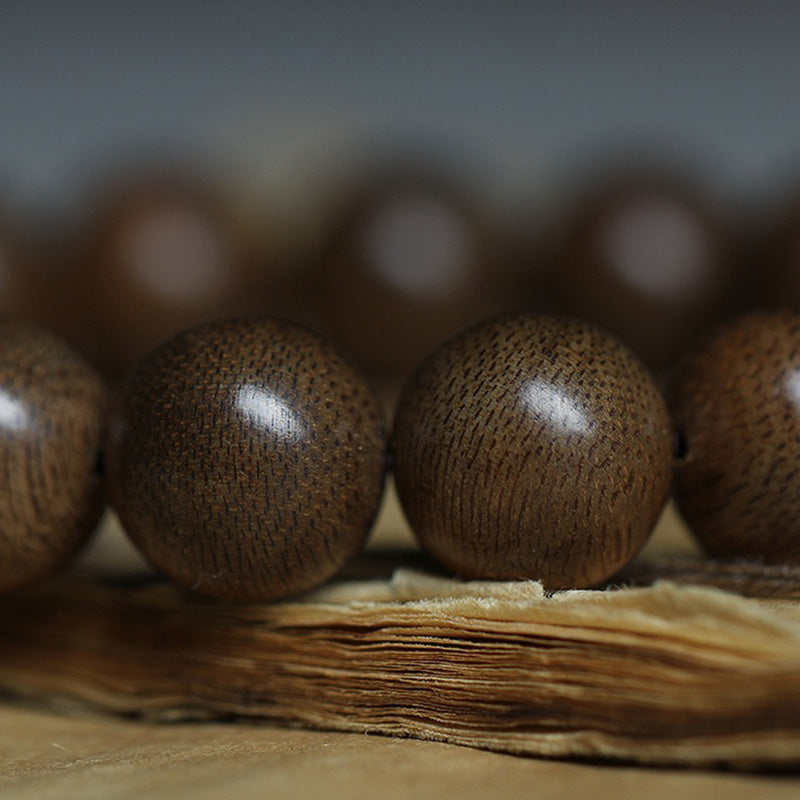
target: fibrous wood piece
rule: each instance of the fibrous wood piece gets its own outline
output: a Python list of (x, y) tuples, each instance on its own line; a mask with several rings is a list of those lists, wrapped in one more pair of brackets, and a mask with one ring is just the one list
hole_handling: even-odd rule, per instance
[(795, 768), (800, 765), (800, 615), (763, 608), (759, 603), (715, 590), (662, 583), (646, 589), (566, 592), (549, 597), (538, 583), (464, 583), (400, 569), (391, 580), (350, 581), (331, 585), (299, 601), (249, 606), (220, 605), (184, 596), (160, 583), (131, 588), (74, 580), (8, 599), (0, 609), (0, 688), (8, 694), (53, 702), (76, 701), (109, 711), (164, 719), (246, 717), (299, 726), (428, 738), (518, 754), (695, 766), (722, 765), (738, 768)]

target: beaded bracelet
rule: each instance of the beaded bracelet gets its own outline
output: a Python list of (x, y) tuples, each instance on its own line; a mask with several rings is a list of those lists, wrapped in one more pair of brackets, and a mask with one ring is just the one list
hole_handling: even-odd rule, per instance
[(380, 405), (357, 365), (322, 337), (299, 325), (270, 318), (210, 323), (184, 332), (158, 348), (138, 366), (111, 410), (103, 384), (84, 361), (56, 336), (15, 322), (0, 325), (4, 370), (0, 384), (0, 458), (8, 489), (0, 505), (0, 591), (35, 583), (66, 563), (95, 526), (103, 506), (103, 475), (109, 499), (129, 536), (155, 567), (182, 587), (227, 600), (255, 602), (296, 594), (328, 580), (362, 547), (379, 508), (390, 449), (401, 504), (421, 545), (445, 567), (468, 578), (540, 579), (548, 589), (594, 586), (620, 571), (642, 547), (673, 488), (680, 511), (709, 552), (781, 562), (798, 558), (800, 547), (800, 316), (786, 312), (750, 315), (729, 323), (698, 347), (679, 369), (671, 393), (671, 411), (644, 365), (626, 346), (590, 323), (545, 315), (517, 314), (480, 323), (444, 343), (419, 366), (400, 398), (388, 451)]

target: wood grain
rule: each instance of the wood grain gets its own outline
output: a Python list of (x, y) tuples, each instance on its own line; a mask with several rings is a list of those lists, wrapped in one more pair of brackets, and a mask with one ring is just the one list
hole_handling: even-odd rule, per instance
[(0, 321), (0, 482), (4, 488), (0, 498), (0, 591), (6, 591), (41, 580), (59, 568), (71, 557), (96, 525), (103, 507), (103, 488), (97, 468), (106, 421), (107, 399), (105, 386), (88, 364), (63, 341), (49, 333), (25, 324)]
[(708, 553), (722, 557), (735, 557), (774, 563), (800, 563), (800, 360), (800, 315), (789, 312), (760, 312), (730, 322), (692, 352), (676, 376), (670, 392), (670, 405), (676, 427), (683, 435), (685, 454), (676, 464), (675, 497), (678, 508)]
[(70, 581), (31, 591), (0, 607), (0, 689), (13, 696), (163, 720), (245, 718), (289, 725), (430, 739), (517, 754), (688, 766), (723, 766), (741, 769), (797, 769), (800, 764), (800, 615), (797, 608), (775, 610), (719, 591), (666, 584), (639, 590), (568, 592), (551, 597), (536, 583), (459, 582), (400, 569), (391, 580), (337, 582), (299, 600), (266, 605), (239, 606), (186, 598), (164, 583), (129, 586)]
[(616, 572), (632, 558), (650, 533), (669, 494), (671, 475), (670, 427), (664, 401), (641, 362), (622, 344), (588, 323), (526, 314), (495, 320), (475, 327), (444, 344), (425, 362), (408, 384), (399, 403), (393, 434), (396, 486), (407, 517), (421, 544), (443, 565), (462, 576), (503, 579), (537, 578), (550, 588), (593, 586)]
[(376, 399), (357, 367), (321, 337), (298, 325), (271, 319), (211, 323), (179, 335), (153, 353), (130, 378), (112, 424), (108, 458), (108, 476), (111, 501), (127, 533), (156, 568), (182, 586), (209, 595), (240, 601), (267, 600), (300, 592), (329, 579), (362, 546), (380, 505), (385, 469), (385, 437), (382, 415)]
[(614, 582), (637, 586), (646, 586), (661, 581), (670, 581), (678, 584), (713, 587), (743, 596), (768, 600), (781, 600), (800, 601), (800, 566), (787, 564), (769, 564), (740, 560), (723, 560), (692, 556), (674, 556), (655, 559), (638, 559), (614, 578)]

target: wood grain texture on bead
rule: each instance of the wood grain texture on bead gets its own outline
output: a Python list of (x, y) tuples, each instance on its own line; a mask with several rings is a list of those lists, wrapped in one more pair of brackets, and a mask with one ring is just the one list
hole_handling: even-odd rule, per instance
[(331, 577), (363, 544), (380, 504), (384, 481), (385, 439), (382, 415), (374, 396), (356, 367), (321, 337), (300, 326), (276, 319), (215, 322), (181, 334), (157, 349), (131, 377), (112, 426), (108, 460), (110, 496), (125, 529), (144, 554), (159, 570), (186, 588), (235, 601), (261, 601), (301, 592)]
[(536, 578), (550, 588), (591, 586), (613, 574), (630, 560), (647, 538), (668, 496), (671, 477), (670, 431), (665, 403), (645, 368), (626, 347), (590, 324), (554, 317), (525, 314), (490, 321), (464, 332), (435, 351), (412, 378), (401, 397), (394, 428), (395, 473), (399, 496), (411, 525), (423, 546), (448, 568), (464, 576), (501, 579)]
[(669, 397), (674, 423), (683, 440), (681, 458), (676, 462), (675, 496), (680, 511), (707, 551), (713, 555), (746, 557), (771, 562), (800, 562), (800, 315), (788, 312), (754, 313), (727, 324), (692, 352), (675, 378)]
[(104, 431), (107, 400), (105, 387), (86, 362), (58, 338), (42, 330), (18, 323), (4, 322), (0, 324), (0, 478), (3, 488), (0, 498), (0, 592), (18, 588), (44, 578), (67, 562), (96, 525), (103, 507), (102, 482), (96, 468)]

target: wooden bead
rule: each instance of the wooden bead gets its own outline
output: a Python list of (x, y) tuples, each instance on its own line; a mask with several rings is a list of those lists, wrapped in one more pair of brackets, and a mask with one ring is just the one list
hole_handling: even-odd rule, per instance
[(708, 553), (717, 556), (738, 556), (779, 563), (800, 561), (800, 355), (800, 315), (789, 312), (758, 312), (728, 323), (690, 355), (675, 378), (669, 397), (674, 423), (681, 437), (675, 476), (675, 495), (679, 510)]
[(766, 308), (774, 310), (789, 309), (800, 312), (800, 197), (795, 197), (759, 229), (757, 225), (748, 247), (742, 248), (745, 254), (743, 269), (747, 282), (747, 300), (750, 308)]
[(691, 190), (665, 180), (632, 178), (602, 184), (587, 195), (563, 224), (563, 229), (553, 250), (549, 284), (556, 310), (590, 320), (607, 328), (635, 350), (652, 369), (668, 371), (701, 331), (720, 322), (733, 300), (733, 272), (730, 267), (721, 226), (703, 200)]
[(615, 573), (631, 559), (648, 536), (668, 496), (671, 477), (670, 428), (665, 403), (645, 368), (625, 346), (588, 323), (541, 315), (523, 314), (486, 322), (463, 333), (435, 350), (407, 385), (398, 407), (394, 431), (394, 452), (397, 489), (406, 515), (421, 544), (446, 567), (466, 577), (504, 579), (536, 578), (550, 588), (592, 586)]
[(38, 323), (36, 316), (41, 304), (43, 289), (33, 278), (37, 278), (32, 273), (27, 243), (18, 226), (12, 224), (7, 215), (0, 208), (0, 313), (3, 318), (21, 320)]
[(126, 532), (154, 566), (180, 585), (205, 594), (236, 601), (264, 601), (304, 591), (331, 577), (363, 544), (380, 503), (384, 480), (385, 438), (381, 411), (371, 390), (353, 363), (316, 334), (291, 322), (263, 319), (211, 323), (181, 334), (155, 350), (132, 376), (112, 425), (108, 458), (109, 494)]
[(498, 308), (498, 265), (490, 247), (488, 234), (477, 213), (457, 193), (433, 181), (410, 179), (382, 182), (362, 192), (351, 202), (309, 278), (310, 288), (324, 329), (368, 370), (384, 379), (405, 378), (426, 354), (443, 339)]
[(0, 531), (0, 592), (18, 588), (44, 578), (65, 564), (97, 524), (103, 505), (102, 481), (98, 471), (98, 460), (105, 426), (106, 388), (88, 365), (61, 340), (46, 332), (20, 323), (4, 322), (0, 324)]
[(178, 174), (159, 173), (114, 181), (95, 201), (95, 209), (79, 237), (72, 267), (63, 269), (63, 294), (72, 301), (64, 306), (59, 327), (109, 378), (118, 379), (126, 375), (148, 351), (180, 331), (214, 319), (254, 312), (251, 267), (245, 263), (227, 205), (217, 191), (202, 180)]

